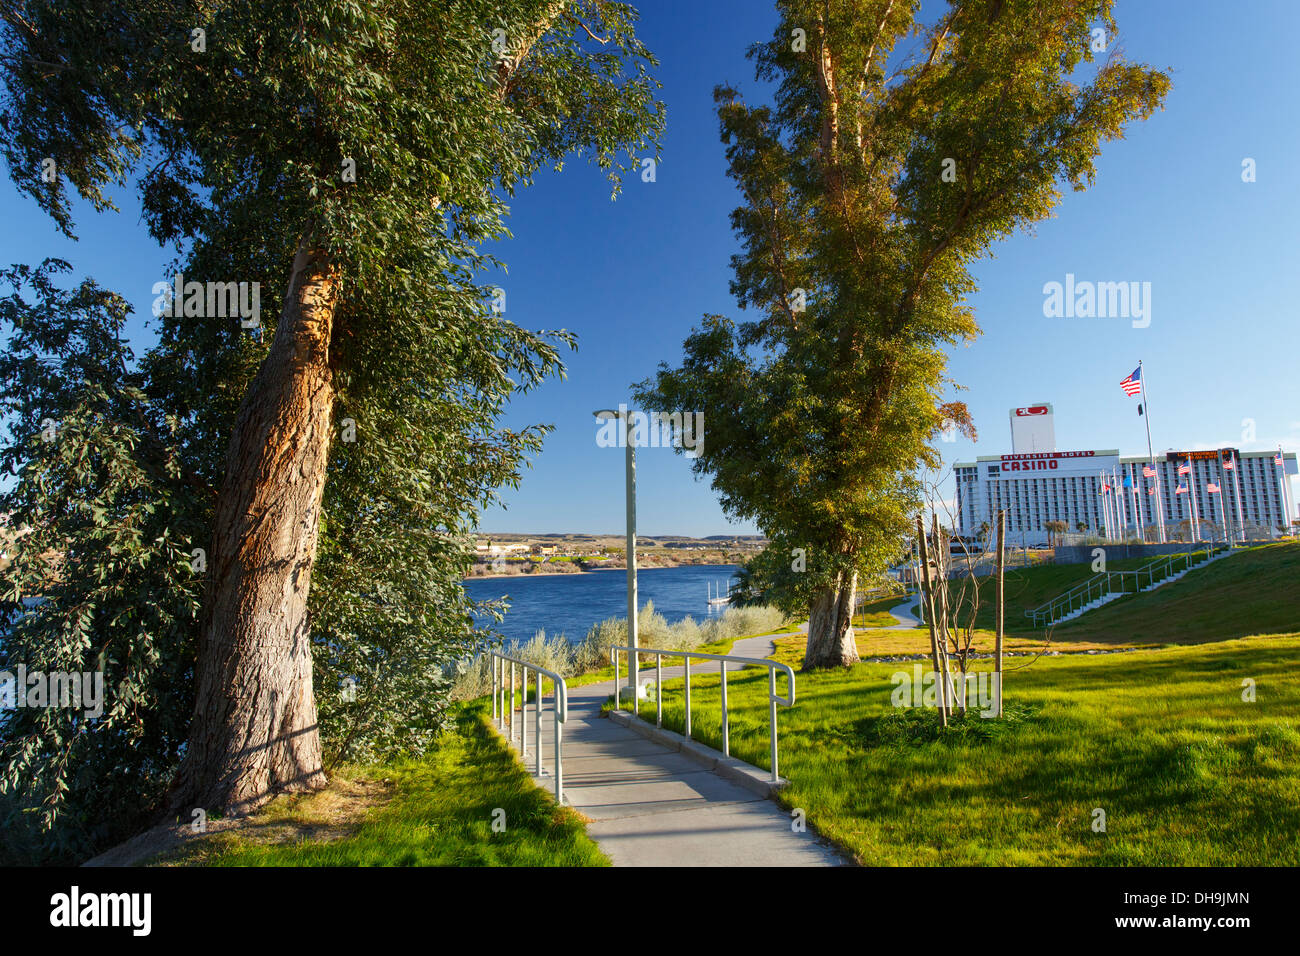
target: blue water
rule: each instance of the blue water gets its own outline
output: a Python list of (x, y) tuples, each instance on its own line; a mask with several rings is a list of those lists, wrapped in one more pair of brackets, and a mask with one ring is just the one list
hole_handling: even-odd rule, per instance
[[(509, 639), (528, 640), (541, 628), (550, 636), (562, 633), (572, 642), (582, 641), (592, 624), (609, 617), (627, 617), (626, 570), (619, 569), (550, 576), (527, 576), (473, 579), (466, 582), (466, 589), (472, 599), (481, 601), (507, 596), (511, 606), (498, 629)], [(709, 588), (725, 591), (737, 565), (713, 565), (642, 569), (638, 573), (638, 602), (643, 606), (648, 600), (671, 623), (690, 615), (698, 621), (721, 613), (721, 608), (710, 609), (707, 603)]]

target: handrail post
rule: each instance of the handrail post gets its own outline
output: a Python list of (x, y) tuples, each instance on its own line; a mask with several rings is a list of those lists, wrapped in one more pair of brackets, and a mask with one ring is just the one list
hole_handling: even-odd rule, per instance
[(534, 712), (535, 716), (535, 736), (536, 766), (537, 776), (541, 776), (543, 767), (542, 720), (542, 674), (539, 669), (536, 673), (536, 691)]
[(612, 650), (614, 673), (615, 705), (615, 710), (621, 709), (620, 690), (618, 660), (618, 649)]
[(509, 702), (509, 707), (508, 711), (509, 715), (508, 730), (509, 738), (513, 743), (514, 737), (514, 724), (513, 720), (514, 706), (515, 663), (511, 660), (510, 667)]
[(777, 719), (776, 700), (776, 692), (775, 669), (769, 667), (769, 694), (770, 716), (770, 742), (772, 783), (779, 782), (778, 769)]
[(520, 665), (519, 674), (519, 758), (524, 761), (524, 767), (528, 766), (528, 666), (529, 665)]
[(725, 660), (720, 662), (721, 691), (722, 731), (723, 752), (725, 756), (729, 756), (729, 728), (727, 694), (726, 665)]
[(489, 652), (489, 656), (491, 664), (491, 678), (490, 682), (492, 698), (492, 718), (494, 725), (498, 723), (499, 703), (498, 694), (497, 677), (500, 661), (493, 653)]
[(562, 732), (561, 707), (567, 708), (567, 699), (562, 703), (562, 696), (567, 697), (567, 689), (557, 682), (555, 689), (555, 703), (553, 709), (555, 717), (554, 724), (555, 763), (555, 794), (557, 803), (563, 804), (562, 779)]
[(662, 727), (662, 654), (656, 654), (656, 698), (657, 706), (656, 727)]
[(690, 654), (684, 654), (685, 664), (685, 736), (689, 739), (691, 735), (691, 698), (690, 681), (691, 677), (690, 666)]

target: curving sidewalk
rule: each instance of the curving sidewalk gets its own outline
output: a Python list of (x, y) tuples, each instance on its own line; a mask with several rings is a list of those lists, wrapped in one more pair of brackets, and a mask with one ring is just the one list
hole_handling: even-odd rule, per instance
[[(606, 719), (600, 708), (613, 692), (613, 681), (572, 688), (569, 692), (569, 714), (563, 730), (565, 802), (590, 820), (587, 831), (616, 866), (841, 866), (851, 862), (810, 830), (794, 833), (791, 814), (763, 795), (767, 773), (735, 760), (712, 759), (707, 747), (691, 746), (675, 749), (623, 724), (626, 719)], [(773, 635), (737, 640), (731, 652), (737, 656), (766, 657), (774, 651)], [(547, 749), (543, 763), (549, 772), (553, 724), (549, 710), (544, 708), (542, 730)], [(528, 709), (529, 753), (525, 763), (532, 770), (532, 709)], [(717, 673), (717, 663), (692, 665), (692, 673)], [(685, 667), (663, 668), (664, 680), (684, 676)], [(551, 788), (549, 774), (534, 778), (540, 787)]]
[[(908, 594), (903, 602), (889, 609), (889, 613), (895, 618), (897, 624), (877, 627), (854, 627), (855, 632), (878, 630), (890, 630), (900, 627), (919, 627), (924, 626), (924, 622), (911, 613), (911, 609), (917, 602), (919, 598), (917, 593), (913, 592)], [(800, 627), (806, 631), (807, 627), (806, 622)]]

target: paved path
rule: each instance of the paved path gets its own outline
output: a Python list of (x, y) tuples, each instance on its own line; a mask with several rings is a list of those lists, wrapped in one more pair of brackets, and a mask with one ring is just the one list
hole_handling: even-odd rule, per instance
[(900, 627), (922, 627), (922, 621), (911, 612), (911, 608), (917, 603), (918, 598), (917, 594), (910, 594), (904, 602), (890, 609), (889, 613), (894, 616)]
[[(772, 801), (709, 769), (703, 764), (601, 715), (601, 705), (614, 690), (612, 681), (569, 689), (569, 714), (563, 730), (565, 802), (591, 820), (587, 830), (616, 866), (810, 866), (843, 865), (847, 860), (811, 832), (793, 833), (791, 815)], [(544, 777), (534, 777), (539, 785), (553, 790), (553, 725), (548, 706), (544, 708), (542, 729)], [(738, 656), (766, 657), (775, 649), (770, 636), (737, 641), (731, 653)], [(534, 717), (530, 706), (526, 724), (528, 731), (526, 766), (535, 769)], [(692, 665), (692, 673), (717, 673), (717, 663)], [(663, 669), (664, 680), (685, 675), (683, 666)], [(654, 720), (653, 701), (647, 715)]]
[[(875, 630), (891, 630), (900, 627), (919, 627), (924, 626), (922, 621), (911, 612), (911, 608), (917, 604), (918, 598), (917, 593), (910, 593), (903, 602), (889, 609), (889, 613), (895, 618), (897, 624), (875, 627), (854, 627), (855, 632)], [(803, 631), (807, 631), (807, 624), (805, 623), (800, 626)]]

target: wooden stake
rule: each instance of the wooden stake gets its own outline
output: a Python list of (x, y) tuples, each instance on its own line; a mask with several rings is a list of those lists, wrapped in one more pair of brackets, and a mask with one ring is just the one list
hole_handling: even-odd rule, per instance
[[(935, 610), (932, 589), (932, 580), (923, 517), (918, 514), (916, 523), (919, 547), (922, 581), (922, 600), (931, 643), (932, 657), (936, 680), (943, 681), (943, 672), (940, 665), (940, 658), (935, 619)], [(942, 701), (939, 708), (943, 725), (947, 726), (947, 714)], [(945, 693), (942, 698), (947, 699)]]

